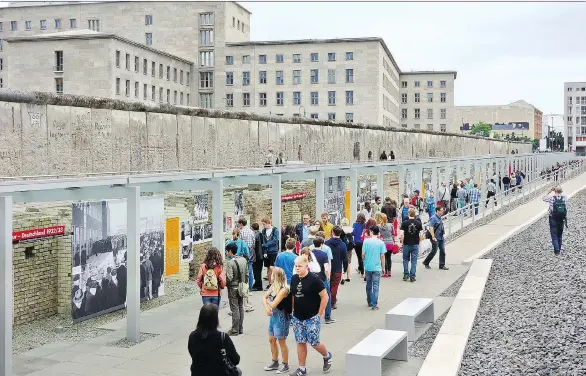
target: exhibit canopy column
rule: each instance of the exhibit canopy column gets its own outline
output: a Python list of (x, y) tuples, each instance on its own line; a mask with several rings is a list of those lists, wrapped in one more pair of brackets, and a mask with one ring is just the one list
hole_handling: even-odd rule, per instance
[(397, 202), (399, 206), (402, 204), (402, 196), (405, 192), (406, 167), (402, 166), (399, 169), (398, 177), (399, 179), (399, 193), (398, 191), (399, 196)]
[(356, 169), (350, 169), (350, 175), (349, 173), (350, 181), (350, 193), (349, 191), (350, 196), (349, 203), (350, 207), (348, 211), (349, 215), (348, 219), (352, 224), (356, 218), (356, 215), (358, 203), (358, 174)]
[(281, 231), (281, 175), (272, 175), (271, 177), (272, 193), (271, 197), (272, 207), (272, 223), (274, 227)]
[(325, 176), (323, 171), (318, 171), (315, 178), (316, 184), (315, 183), (316, 191), (316, 213), (315, 220), (320, 220), (320, 214), (324, 211), (325, 197)]
[(127, 280), (127, 340), (137, 343), (140, 342), (140, 187), (137, 186), (127, 187)]
[(212, 191), (212, 245), (218, 249), (223, 256), (224, 252), (224, 244), (223, 205), (224, 185), (222, 179), (213, 180), (214, 189)]
[(0, 374), (8, 376), (12, 375), (12, 334), (13, 312), (13, 261), (12, 238), (12, 196), (2, 196), (0, 199), (0, 294), (0, 319), (2, 323), (2, 327), (0, 330), (1, 343), (0, 348)]
[(385, 175), (384, 171), (380, 168), (378, 169), (377, 170), (377, 196), (381, 197), (381, 201), (382, 199), (384, 202), (385, 194), (384, 175)]

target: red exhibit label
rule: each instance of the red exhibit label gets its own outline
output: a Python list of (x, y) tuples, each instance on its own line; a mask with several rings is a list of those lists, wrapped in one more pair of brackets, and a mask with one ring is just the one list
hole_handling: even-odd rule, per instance
[(41, 238), (46, 237), (64, 235), (65, 233), (65, 225), (58, 225), (45, 228), (34, 229), (22, 231), (13, 232), (12, 237), (12, 242)]
[(281, 202), (285, 202), (299, 200), (305, 198), (307, 195), (307, 193), (303, 192), (299, 192), (297, 193), (292, 193), (284, 195), (281, 196)]

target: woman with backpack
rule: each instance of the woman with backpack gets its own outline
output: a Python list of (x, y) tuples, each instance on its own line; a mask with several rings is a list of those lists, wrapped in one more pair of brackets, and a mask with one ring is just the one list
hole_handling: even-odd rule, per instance
[(219, 308), (221, 297), (221, 290), (226, 287), (226, 275), (223, 268), (222, 257), (218, 249), (214, 247), (210, 247), (203, 264), (201, 264), (197, 279), (197, 283), (200, 289), (201, 298), (204, 305), (209, 303), (217, 305)]
[[(343, 232), (341, 237), (342, 241), (346, 244), (348, 256), (348, 266), (351, 264), (351, 260), (354, 247), (354, 242), (353, 229), (350, 225), (350, 221), (346, 218), (342, 218), (341, 225)], [(350, 282), (350, 267), (347, 267), (344, 273), (346, 273), (346, 279), (341, 279), (341, 284), (344, 284), (344, 282)]]
[[(289, 371), (288, 359), (289, 355), (289, 350), (287, 344), (287, 339), (291, 322), (292, 298), (284, 270), (276, 266), (273, 271), (273, 283), (264, 295), (262, 300), (267, 316), (269, 316), (269, 340), (272, 357), (271, 363), (264, 367), (264, 371), (276, 371), (277, 374), (283, 374)], [(282, 364), (279, 364), (279, 346), (281, 350)]]
[(393, 226), (389, 223), (385, 214), (381, 213), (377, 213), (376, 216), (377, 222), (381, 230), (380, 234), (385, 245), (386, 252), (385, 253), (385, 263), (383, 272), (382, 277), (385, 278), (391, 277), (391, 270), (392, 262), (391, 257), (393, 253), (393, 249), (395, 244), (394, 239), (396, 233)]
[(364, 229), (364, 225), (366, 221), (366, 218), (364, 214), (360, 212), (357, 216), (356, 221), (353, 225), (354, 248), (356, 255), (358, 259), (358, 267), (357, 271), (360, 273), (362, 278), (364, 278), (364, 268), (362, 256), (362, 247), (363, 243), (362, 236)]

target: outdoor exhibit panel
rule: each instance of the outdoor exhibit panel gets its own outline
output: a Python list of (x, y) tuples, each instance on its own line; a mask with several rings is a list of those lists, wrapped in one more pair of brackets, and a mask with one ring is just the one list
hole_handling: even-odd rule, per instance
[[(125, 307), (127, 280), (127, 232), (126, 215), (127, 205), (126, 200), (103, 200), (105, 201), (74, 203), (72, 209), (72, 228), (73, 232), (72, 249), (72, 317), (75, 322)], [(164, 207), (164, 196), (141, 197), (140, 204), (140, 295), (141, 299), (151, 299), (164, 295), (164, 228), (165, 224)]]

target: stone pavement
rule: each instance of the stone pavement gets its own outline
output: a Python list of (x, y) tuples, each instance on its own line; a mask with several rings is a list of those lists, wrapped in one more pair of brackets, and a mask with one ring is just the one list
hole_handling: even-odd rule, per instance
[[(159, 334), (129, 348), (113, 347), (107, 344), (125, 338), (125, 319), (111, 323), (104, 327), (113, 331), (109, 334), (80, 343), (53, 343), (29, 351), (21, 355), (14, 356), (14, 375), (66, 376), (71, 375), (145, 376), (156, 375), (189, 376), (190, 358), (187, 351), (187, 337), (195, 327), (201, 302), (198, 296), (191, 296), (141, 313), (141, 332)], [(513, 228), (520, 225), (545, 208), (540, 196), (484, 226), (477, 228), (447, 244), (447, 263), (449, 271), (438, 270), (437, 257), (432, 263), (433, 269), (427, 270), (418, 264), (417, 282), (411, 283), (401, 281), (402, 269), (400, 254), (393, 257), (393, 278), (382, 279), (379, 301), (380, 311), (371, 311), (366, 307), (364, 283), (356, 273), (352, 273), (352, 281), (340, 287), (338, 309), (332, 312), (337, 323), (322, 326), (322, 340), (333, 354), (333, 365), (330, 375), (345, 376), (345, 352), (376, 328), (384, 328), (384, 313), (407, 297), (436, 297), (466, 272), (468, 267), (461, 264), (463, 260), (471, 256)], [(245, 315), (244, 334), (233, 339), (241, 358), (241, 367), (244, 375), (258, 375), (267, 374), (262, 369), (270, 360), (267, 331), (268, 319), (260, 302), (262, 293), (256, 291), (252, 299), (256, 310)], [(412, 358), (409, 362), (399, 362), (385, 361), (383, 375), (397, 374), (416, 376), (423, 359)], [(310, 350), (308, 357), (308, 374), (321, 374), (322, 358), (317, 352)], [(586, 173), (562, 185), (567, 195), (586, 186)], [(290, 364), (292, 368), (297, 367), (296, 350), (292, 330), (288, 340), (290, 351)], [(436, 317), (448, 308), (451, 303), (450, 298), (436, 298)], [(225, 331), (231, 326), (227, 308), (220, 310), (221, 326)], [(544, 233), (544, 244), (549, 244), (549, 235)], [(420, 326), (419, 333), (425, 330), (427, 326)], [(354, 256), (352, 270), (356, 267), (356, 260)]]

